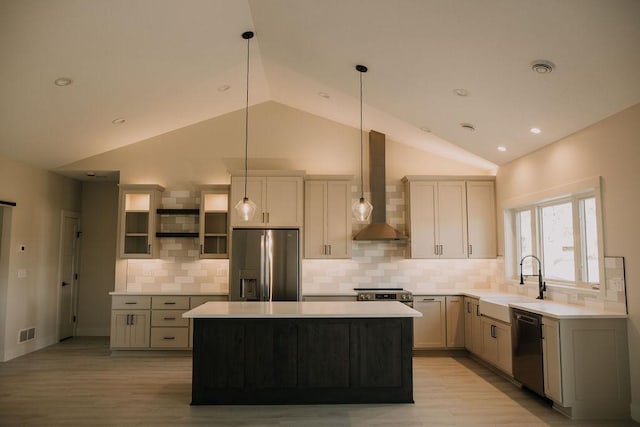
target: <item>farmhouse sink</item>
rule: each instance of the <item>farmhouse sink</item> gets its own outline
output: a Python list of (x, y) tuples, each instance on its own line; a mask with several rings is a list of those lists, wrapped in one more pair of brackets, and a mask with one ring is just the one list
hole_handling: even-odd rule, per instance
[(517, 295), (503, 295), (499, 296), (493, 296), (479, 299), (479, 310), (482, 315), (496, 319), (507, 323), (511, 323), (510, 316), (509, 304), (519, 302), (534, 302), (535, 300), (528, 297)]

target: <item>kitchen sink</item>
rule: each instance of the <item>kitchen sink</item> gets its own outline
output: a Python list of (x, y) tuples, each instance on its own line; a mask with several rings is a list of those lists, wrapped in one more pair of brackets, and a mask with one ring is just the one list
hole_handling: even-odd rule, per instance
[(482, 315), (489, 317), (508, 323), (510, 323), (510, 315), (509, 304), (519, 302), (534, 302), (535, 300), (528, 297), (517, 295), (502, 295), (498, 296), (493, 296), (479, 299), (479, 310)]

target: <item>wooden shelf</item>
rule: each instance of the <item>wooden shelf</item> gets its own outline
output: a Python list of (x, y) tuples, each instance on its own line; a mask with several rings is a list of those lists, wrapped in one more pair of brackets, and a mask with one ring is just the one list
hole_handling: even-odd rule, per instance
[(199, 209), (187, 209), (183, 208), (175, 209), (162, 208), (158, 208), (157, 210), (157, 214), (164, 215), (199, 215), (200, 212)]
[(187, 238), (195, 238), (199, 237), (199, 233), (197, 232), (157, 232), (155, 237), (162, 238), (168, 237)]

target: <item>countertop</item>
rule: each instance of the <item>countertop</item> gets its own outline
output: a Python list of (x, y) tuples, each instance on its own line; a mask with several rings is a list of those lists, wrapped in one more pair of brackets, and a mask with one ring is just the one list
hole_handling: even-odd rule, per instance
[(147, 291), (113, 291), (108, 294), (114, 296), (227, 296), (229, 292), (183, 292), (175, 291), (177, 292)]
[(422, 317), (421, 313), (399, 302), (390, 301), (374, 302), (333, 302), (329, 305), (325, 302), (208, 302), (183, 314), (184, 318), (389, 318)]

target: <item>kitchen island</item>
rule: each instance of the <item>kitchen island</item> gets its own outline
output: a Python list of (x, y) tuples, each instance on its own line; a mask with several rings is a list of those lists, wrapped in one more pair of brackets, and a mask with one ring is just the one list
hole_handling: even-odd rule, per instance
[(192, 405), (215, 404), (405, 403), (413, 403), (412, 360), (413, 334), (413, 317), (421, 317), (420, 313), (399, 302), (209, 302), (187, 312), (182, 316), (194, 319), (192, 383)]

